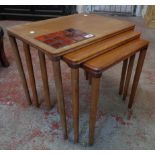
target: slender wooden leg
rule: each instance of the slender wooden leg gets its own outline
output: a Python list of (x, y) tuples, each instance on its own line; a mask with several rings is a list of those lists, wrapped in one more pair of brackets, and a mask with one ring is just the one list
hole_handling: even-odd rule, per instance
[(132, 108), (132, 106), (134, 99), (138, 84), (142, 69), (144, 61), (146, 54), (147, 48), (143, 49), (140, 51), (140, 53), (137, 65), (136, 70), (134, 77), (134, 79), (132, 87), (131, 94), (129, 100), (128, 108)]
[(73, 116), (74, 132), (74, 143), (77, 143), (79, 138), (79, 69), (77, 69), (71, 68), (71, 76), (72, 92), (72, 102)]
[(53, 67), (54, 77), (55, 81), (56, 91), (57, 98), (59, 111), (60, 113), (60, 117), (63, 131), (64, 139), (67, 139), (68, 137), (67, 131), (66, 116), (65, 109), (64, 98), (63, 91), (62, 80), (61, 73), (60, 62), (59, 60), (57, 61), (52, 61)]
[(9, 65), (9, 63), (7, 59), (5, 54), (4, 49), (3, 37), (1, 37), (0, 40), (0, 58), (1, 62), (4, 67), (8, 67)]
[(37, 107), (39, 107), (38, 97), (37, 93), (35, 80), (33, 68), (31, 55), (30, 52), (30, 48), (28, 44), (24, 43), (23, 42), (23, 47), (26, 59), (26, 62), (28, 70), (29, 77), (32, 90), (33, 98), (34, 102)]
[(39, 58), (40, 62), (41, 74), (43, 82), (43, 87), (44, 87), (43, 91), (44, 89), (45, 102), (48, 109), (51, 109), (52, 105), (50, 99), (49, 87), (48, 82), (47, 68), (46, 67), (45, 55), (42, 51), (38, 51)]
[(101, 78), (92, 77), (92, 81), (91, 94), (91, 102), (90, 106), (89, 121), (89, 144), (92, 145), (94, 141), (95, 127), (96, 122), (97, 108), (99, 96), (100, 79)]
[(125, 100), (127, 95), (129, 85), (131, 77), (133, 67), (135, 56), (136, 55), (134, 55), (130, 57), (128, 68), (126, 78), (124, 89), (123, 96), (123, 100)]
[(9, 36), (10, 41), (12, 46), (12, 50), (13, 50), (16, 61), (17, 66), (22, 82), (23, 86), (26, 96), (28, 103), (31, 104), (31, 100), (28, 88), (26, 79), (22, 64), (18, 48), (15, 38), (11, 36)]
[(128, 63), (128, 59), (124, 60), (123, 63), (122, 70), (121, 77), (119, 90), (119, 94), (122, 95), (124, 85), (126, 74), (127, 67)]

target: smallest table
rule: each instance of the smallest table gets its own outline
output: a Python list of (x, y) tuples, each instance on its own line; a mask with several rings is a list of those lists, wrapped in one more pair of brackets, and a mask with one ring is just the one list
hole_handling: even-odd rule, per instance
[[(91, 94), (90, 113), (89, 116), (89, 143), (90, 145), (93, 144), (94, 138), (95, 127), (97, 110), (97, 106), (99, 95), (100, 77), (101, 79), (102, 72), (116, 64), (127, 59), (127, 58), (131, 58), (130, 59), (128, 70), (127, 72), (125, 85), (125, 87), (127, 82), (128, 84), (131, 76), (131, 73), (129, 76), (129, 72), (131, 72), (135, 55), (139, 50), (140, 52), (140, 53), (138, 61), (133, 83), (130, 97), (128, 107), (131, 108), (133, 103), (134, 98), (138, 84), (141, 72), (147, 49), (148, 43), (148, 41), (141, 39), (137, 39), (119, 47), (115, 49), (97, 57), (83, 64), (83, 68), (90, 74), (91, 74), (92, 79)], [(124, 82), (122, 85), (124, 86)], [(126, 89), (123, 91), (127, 91)]]

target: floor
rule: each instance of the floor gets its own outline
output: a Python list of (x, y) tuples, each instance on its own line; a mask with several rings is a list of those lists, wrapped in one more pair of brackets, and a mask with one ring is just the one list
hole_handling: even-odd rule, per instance
[[(61, 62), (62, 69), (64, 90), (67, 115), (67, 119), (69, 134), (69, 140), (63, 140), (62, 135), (59, 116), (57, 112), (56, 106), (51, 110), (49, 111), (45, 109), (39, 63), (37, 51), (33, 48), (31, 49), (33, 62), (34, 67), (38, 93), (40, 102), (42, 105), (40, 109), (28, 105), (22, 87), (10, 44), (5, 32), (5, 49), (10, 65), (8, 68), (0, 67), (0, 149), (69, 149), (155, 149), (155, 72), (155, 29), (148, 29), (141, 17), (113, 17), (133, 21), (136, 25), (136, 30), (142, 33), (143, 38), (148, 39), (150, 44), (138, 87), (134, 105), (132, 111), (128, 111), (127, 107), (128, 97), (125, 103), (118, 94), (119, 83), (122, 64), (119, 64), (107, 71), (103, 74), (101, 86), (96, 128), (95, 141), (94, 145), (90, 147), (87, 142), (88, 140), (88, 117), (90, 97), (90, 87), (87, 81), (86, 82), (82, 69), (80, 72), (80, 141), (77, 145), (73, 143), (73, 138), (71, 102), (70, 75), (70, 70), (65, 63)], [(54, 85), (52, 67), (51, 62), (47, 59), (47, 64), (49, 80), (51, 99), (53, 103), (56, 103), (55, 89)], [(10, 21), (6, 20), (4, 21), (0, 21), (0, 25), (5, 29), (10, 26), (18, 24), (25, 23), (24, 21)], [(22, 50), (22, 43), (18, 41), (20, 48), (22, 57), (24, 57)], [(24, 69), (26, 69), (25, 61), (23, 61)]]

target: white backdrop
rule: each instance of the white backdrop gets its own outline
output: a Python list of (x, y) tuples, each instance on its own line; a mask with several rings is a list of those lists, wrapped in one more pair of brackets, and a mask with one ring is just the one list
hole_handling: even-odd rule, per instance
[[(120, 8), (120, 5), (115, 6), (105, 5), (107, 6), (103, 5), (98, 5), (94, 6), (88, 5), (78, 5), (77, 7), (77, 11), (80, 13), (85, 12), (87, 12), (85, 13), (93, 11), (94, 7), (97, 11), (97, 9), (102, 10), (100, 9), (104, 8), (104, 11), (107, 11), (111, 8), (109, 7), (113, 8), (111, 7), (116, 7), (116, 11), (117, 9), (119, 12)], [(136, 7), (135, 14), (133, 15), (138, 16), (144, 16), (144, 15), (146, 11), (147, 6), (139, 5), (137, 5)], [(123, 10), (129, 11), (134, 7), (130, 5), (127, 6), (125, 5), (123, 6), (122, 4), (121, 9), (121, 11), (125, 11)]]

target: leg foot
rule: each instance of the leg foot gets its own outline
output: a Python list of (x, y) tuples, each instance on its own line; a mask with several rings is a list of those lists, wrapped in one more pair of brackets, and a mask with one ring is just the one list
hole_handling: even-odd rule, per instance
[(92, 81), (91, 92), (91, 102), (90, 106), (89, 121), (89, 145), (92, 145), (94, 141), (95, 127), (96, 122), (97, 108), (99, 96), (99, 90), (100, 82), (100, 78), (98, 78), (92, 77)]
[(75, 69), (73, 68), (71, 69), (71, 73), (72, 89), (72, 104), (73, 116), (74, 132), (74, 143), (77, 143), (79, 139), (79, 69)]
[(14, 37), (10, 36), (9, 37), (12, 47), (16, 61), (17, 66), (21, 79), (25, 93), (27, 100), (29, 104), (32, 104), (30, 95), (26, 79), (22, 64), (18, 48), (17, 43)]
[(137, 65), (136, 70), (134, 77), (133, 83), (131, 91), (131, 94), (129, 99), (128, 108), (131, 109), (133, 104), (134, 99), (138, 84), (139, 80), (143, 65), (146, 54), (147, 48), (146, 49), (142, 49), (140, 52), (140, 53)]
[(45, 98), (45, 102), (48, 109), (52, 109), (50, 108), (54, 105), (52, 105), (50, 99), (50, 95), (48, 81), (47, 68), (46, 67), (45, 54), (43, 52), (39, 51), (38, 50), (39, 59), (40, 63), (41, 73), (43, 84), (44, 89), (43, 90)]
[(60, 61), (52, 61), (53, 65), (54, 78), (55, 80), (56, 91), (58, 106), (59, 109), (61, 122), (63, 131), (64, 139), (67, 139), (68, 137), (67, 129), (66, 116), (65, 108), (64, 99), (63, 90), (62, 81), (61, 72), (60, 65)]
[(120, 84), (119, 91), (119, 95), (122, 95), (124, 85), (126, 74), (127, 67), (128, 63), (128, 59), (124, 60), (123, 63), (122, 70)]
[(128, 68), (126, 78), (124, 89), (123, 96), (123, 100), (125, 100), (127, 95), (129, 85), (131, 77), (133, 67), (135, 56), (136, 55), (134, 55), (130, 57)]

